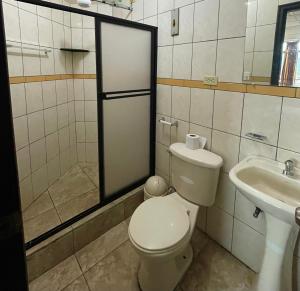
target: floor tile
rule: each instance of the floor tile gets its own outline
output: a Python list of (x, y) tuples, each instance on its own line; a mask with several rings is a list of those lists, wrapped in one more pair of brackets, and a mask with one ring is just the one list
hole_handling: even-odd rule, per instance
[(86, 175), (82, 171), (79, 166), (75, 166), (49, 188), (49, 192), (53, 201), (55, 206), (59, 205), (80, 195), (88, 192), (96, 188), (95, 186)]
[(89, 269), (119, 246), (128, 239), (128, 226), (125, 221), (110, 230), (100, 237), (86, 246), (76, 253), (76, 256), (83, 272), (87, 271)]
[(83, 276), (81, 276), (75, 280), (69, 285), (65, 288), (64, 287), (63, 291), (89, 291), (89, 289), (85, 279)]
[(88, 163), (81, 163), (80, 166), (82, 170), (92, 181), (98, 188), (99, 186), (99, 169), (98, 164)]
[(38, 278), (30, 283), (29, 290), (32, 291), (57, 291), (62, 290), (71, 283), (77, 278), (82, 275), (80, 268), (75, 257), (76, 256), (71, 256), (53, 268), (48, 271)]
[(198, 256), (194, 259), (192, 264), (180, 284), (181, 288), (185, 291), (195, 290), (200, 291), (250, 291), (252, 283), (255, 277), (255, 273), (241, 263), (228, 252), (211, 240), (209, 240), (205, 247), (200, 251)]
[(131, 291), (139, 291), (137, 276), (138, 265), (139, 263), (138, 256), (133, 249), (130, 242), (127, 241), (97, 264), (84, 274), (88, 284), (91, 291), (107, 290), (112, 291), (118, 291), (122, 290)]
[(36, 237), (44, 233), (58, 225), (62, 223), (61, 222), (57, 214), (56, 210), (53, 208), (31, 219), (24, 222), (23, 227), (24, 225), (24, 230), (25, 240), (26, 242), (31, 240)]
[(52, 208), (54, 208), (54, 206), (49, 194), (48, 191), (46, 191), (29, 206), (23, 213), (23, 220), (26, 221), (35, 217), (43, 213)]
[(91, 191), (80, 195), (73, 199), (63, 203), (56, 206), (57, 211), (59, 216), (62, 221), (63, 222), (73, 217), (90, 208), (94, 206), (100, 202), (99, 190), (97, 188)]

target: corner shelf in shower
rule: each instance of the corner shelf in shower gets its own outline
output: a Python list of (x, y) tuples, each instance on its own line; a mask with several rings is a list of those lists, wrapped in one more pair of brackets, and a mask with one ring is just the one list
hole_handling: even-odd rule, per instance
[(61, 51), (70, 52), (79, 52), (86, 53), (90, 52), (89, 50), (81, 49), (67, 48), (60, 48)]

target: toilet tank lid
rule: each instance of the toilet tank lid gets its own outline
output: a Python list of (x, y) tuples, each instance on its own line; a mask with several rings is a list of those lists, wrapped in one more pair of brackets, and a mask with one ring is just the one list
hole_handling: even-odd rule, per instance
[(202, 149), (198, 149), (194, 150), (187, 148), (185, 144), (183, 143), (175, 143), (170, 146), (170, 150), (172, 154), (181, 159), (194, 165), (199, 166), (210, 168), (220, 168), (223, 164), (223, 159), (219, 156), (218, 155), (206, 150)]

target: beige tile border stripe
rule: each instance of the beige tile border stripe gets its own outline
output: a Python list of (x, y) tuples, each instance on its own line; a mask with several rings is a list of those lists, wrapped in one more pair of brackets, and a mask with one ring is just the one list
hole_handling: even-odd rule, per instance
[(10, 84), (14, 84), (27, 83), (36, 82), (51, 81), (58, 80), (77, 79), (96, 79), (96, 74), (57, 74), (53, 75), (49, 75), (29, 76), (21, 76), (11, 77), (9, 78), (10, 82)]
[(282, 87), (262, 85), (258, 85), (235, 83), (231, 83), (219, 82), (217, 86), (209, 86), (204, 84), (203, 81), (193, 80), (188, 80), (165, 78), (158, 78), (157, 81), (158, 84), (176, 86), (194, 88), (198, 88), (216, 90), (228, 91), (245, 93), (249, 93), (267, 95), (279, 96), (296, 98), (300, 98), (300, 88), (288, 87)]
[[(288, 87), (282, 87), (262, 85), (243, 84), (239, 83), (233, 83), (219, 82), (217, 86), (213, 86), (205, 85), (203, 81), (193, 80), (175, 79), (167, 78), (158, 78), (157, 81), (158, 84), (174, 86), (194, 88), (198, 88), (214, 90), (218, 90), (235, 92), (259, 94), (266, 95), (281, 96), (295, 98), (300, 98), (300, 88)], [(27, 76), (22, 76), (10, 77), (10, 84), (15, 84), (37, 82), (72, 79), (96, 79), (96, 74), (57, 74), (53, 75)]]

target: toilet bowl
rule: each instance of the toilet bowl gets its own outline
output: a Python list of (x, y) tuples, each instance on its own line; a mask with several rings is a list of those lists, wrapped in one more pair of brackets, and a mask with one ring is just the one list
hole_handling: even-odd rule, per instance
[(130, 240), (135, 250), (139, 254), (141, 262), (138, 274), (138, 279), (140, 286), (143, 291), (173, 291), (190, 265), (193, 257), (193, 253), (190, 241), (196, 224), (199, 206), (210, 206), (214, 203), (220, 168), (223, 162), (221, 157), (208, 151), (201, 149), (196, 150), (186, 149), (185, 144), (177, 143), (170, 146), (172, 162), (172, 167), (171, 172), (173, 185), (177, 191), (164, 197), (155, 197), (147, 200), (138, 207), (133, 214), (130, 221), (128, 231)]

